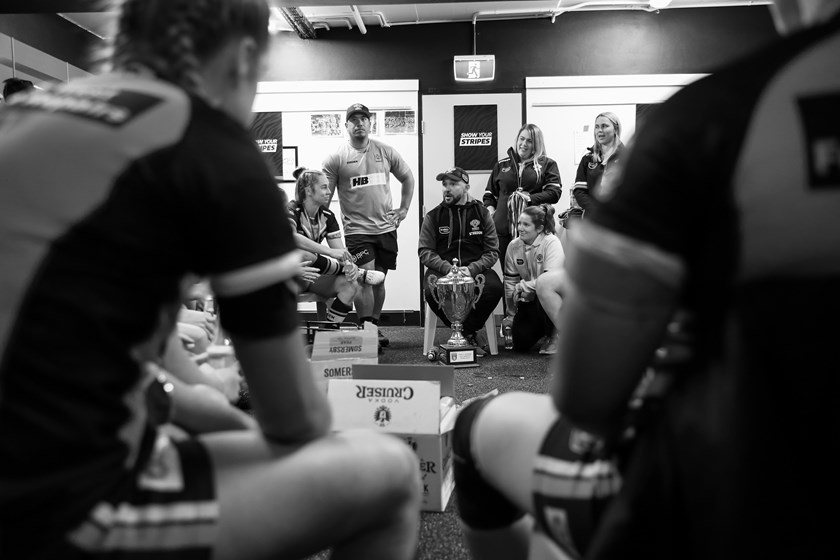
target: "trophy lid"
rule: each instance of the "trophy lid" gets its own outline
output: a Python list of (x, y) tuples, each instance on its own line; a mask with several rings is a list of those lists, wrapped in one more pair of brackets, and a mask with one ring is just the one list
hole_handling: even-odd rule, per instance
[(475, 283), (474, 279), (470, 276), (462, 272), (459, 268), (459, 262), (457, 258), (452, 259), (453, 265), (449, 273), (445, 276), (437, 279), (436, 285), (445, 285), (450, 284), (455, 285)]

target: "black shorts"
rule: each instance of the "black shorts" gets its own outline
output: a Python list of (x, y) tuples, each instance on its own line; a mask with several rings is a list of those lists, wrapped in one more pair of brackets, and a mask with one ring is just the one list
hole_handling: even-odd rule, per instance
[(606, 507), (620, 488), (621, 481), (616, 464), (612, 460), (600, 457), (601, 441), (571, 426), (564, 418), (560, 417), (548, 431), (534, 465), (533, 476), (533, 494), (535, 519), (541, 531), (574, 557), (583, 556), (593, 536), (596, 526)]
[(219, 512), (219, 504), (216, 498), (212, 464), (206, 448), (196, 439), (176, 441), (159, 432), (154, 452), (146, 468), (129, 490), (115, 499), (100, 502), (89, 513), (87, 518), (65, 535), (66, 553), (54, 557), (85, 558), (92, 560), (207, 560), (211, 558), (217, 536)]
[(380, 271), (395, 270), (398, 250), (397, 233), (396, 230), (376, 235), (360, 234), (344, 236), (348, 252), (352, 255), (355, 263), (360, 266), (373, 261), (375, 269)]

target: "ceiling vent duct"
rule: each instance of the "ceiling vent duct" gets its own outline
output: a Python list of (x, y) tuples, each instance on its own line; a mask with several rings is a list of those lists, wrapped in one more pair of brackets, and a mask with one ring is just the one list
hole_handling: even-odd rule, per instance
[(281, 7), (280, 10), (287, 23), (292, 27), (300, 38), (305, 39), (316, 39), (316, 31), (312, 24), (304, 14), (300, 10), (298, 7)]

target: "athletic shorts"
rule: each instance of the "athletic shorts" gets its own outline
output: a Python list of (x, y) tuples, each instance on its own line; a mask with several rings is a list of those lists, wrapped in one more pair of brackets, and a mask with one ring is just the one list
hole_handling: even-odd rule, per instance
[(571, 426), (564, 418), (560, 417), (548, 431), (534, 465), (533, 478), (533, 492), (535, 519), (540, 529), (573, 558), (583, 557), (594, 534), (598, 521), (612, 498), (620, 490), (621, 480), (617, 468), (612, 460), (600, 458), (601, 442), (596, 438)]
[(66, 552), (54, 556), (58, 558), (83, 558), (94, 560), (210, 560), (215, 543), (219, 514), (219, 504), (216, 498), (212, 466), (208, 452), (200, 442), (194, 439), (175, 441), (163, 433), (158, 433), (155, 449), (146, 469), (141, 474), (133, 487), (116, 499), (101, 502), (95, 506), (84, 521), (66, 534)]
[(398, 248), (396, 230), (378, 235), (357, 234), (345, 236), (348, 252), (352, 255), (355, 263), (360, 267), (373, 260), (375, 269), (380, 271), (395, 270)]

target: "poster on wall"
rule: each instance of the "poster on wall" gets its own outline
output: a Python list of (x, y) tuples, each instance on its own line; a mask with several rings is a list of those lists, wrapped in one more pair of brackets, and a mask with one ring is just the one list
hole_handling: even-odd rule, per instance
[(298, 148), (295, 146), (285, 146), (282, 148), (283, 176), (283, 180), (295, 181), (293, 173), (298, 166)]
[(497, 105), (473, 105), (469, 106), (454, 106), (454, 165), (468, 171), (490, 171), (498, 159)]
[(344, 135), (345, 129), (343, 119), (344, 115), (341, 113), (321, 113), (310, 115), (310, 128), (312, 136), (321, 137), (340, 137)]
[(411, 110), (395, 110), (393, 111), (385, 111), (384, 124), (384, 134), (415, 134), (415, 112)]
[[(281, 176), (284, 174), (282, 153), (281, 149), (282, 145), (282, 112), (256, 112), (249, 131), (260, 148), (274, 176)], [(292, 170), (287, 170), (290, 175)]]

